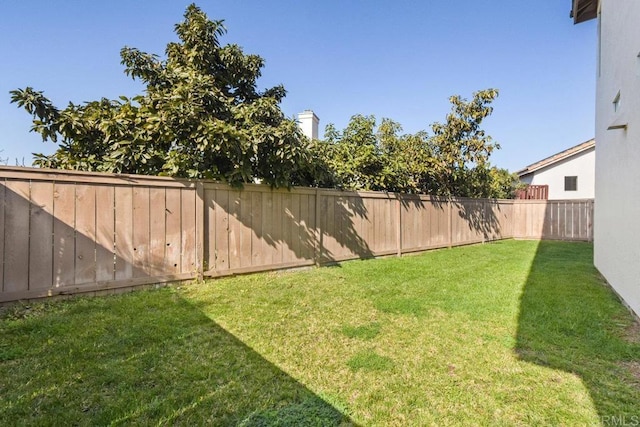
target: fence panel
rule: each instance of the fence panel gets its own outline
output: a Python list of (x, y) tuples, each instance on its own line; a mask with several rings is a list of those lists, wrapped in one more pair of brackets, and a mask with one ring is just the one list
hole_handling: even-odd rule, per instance
[(574, 240), (593, 241), (593, 200), (564, 200), (542, 201), (516, 200), (513, 205), (513, 214), (511, 220), (514, 224), (514, 237), (528, 239)]
[(273, 190), (266, 186), (247, 184), (243, 191), (213, 182), (195, 182), (166, 178), (0, 167), (0, 302), (51, 295), (92, 291), (199, 277), (232, 274), (326, 263), (350, 259), (403, 253), (508, 238), (592, 240), (593, 200), (565, 201), (453, 199), (374, 192), (347, 192), (313, 189)]

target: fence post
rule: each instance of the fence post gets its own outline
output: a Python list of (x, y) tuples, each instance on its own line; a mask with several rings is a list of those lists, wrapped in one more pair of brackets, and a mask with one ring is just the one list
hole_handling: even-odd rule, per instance
[(448, 226), (449, 244), (448, 248), (452, 248), (453, 244), (453, 234), (452, 227), (453, 229), (452, 222), (452, 200), (450, 197), (447, 199), (448, 207)]
[(593, 218), (594, 220), (595, 200), (591, 199), (587, 205), (587, 240), (592, 243), (594, 239), (594, 232), (593, 228), (594, 224)]
[(402, 210), (401, 195), (398, 193), (394, 193), (396, 197), (397, 203), (397, 256), (400, 257), (402, 256)]

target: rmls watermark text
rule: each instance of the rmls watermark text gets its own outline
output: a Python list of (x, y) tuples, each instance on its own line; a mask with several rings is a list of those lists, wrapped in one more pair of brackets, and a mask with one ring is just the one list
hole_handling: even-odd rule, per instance
[(618, 426), (623, 427), (640, 426), (640, 415), (604, 415), (599, 417), (602, 425), (607, 426)]

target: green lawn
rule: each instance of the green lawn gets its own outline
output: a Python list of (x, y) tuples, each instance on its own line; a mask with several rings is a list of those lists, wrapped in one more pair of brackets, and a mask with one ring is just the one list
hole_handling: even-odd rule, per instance
[(346, 262), (339, 266), (298, 272), (262, 274), (210, 281), (205, 284), (138, 292), (123, 295), (20, 305), (2, 309), (0, 316), (0, 425), (131, 425), (168, 424), (257, 425), (508, 425), (590, 425), (619, 420), (640, 420), (640, 339), (637, 326), (592, 266), (592, 246), (584, 243), (504, 241), (495, 243), (435, 251), (410, 257)]

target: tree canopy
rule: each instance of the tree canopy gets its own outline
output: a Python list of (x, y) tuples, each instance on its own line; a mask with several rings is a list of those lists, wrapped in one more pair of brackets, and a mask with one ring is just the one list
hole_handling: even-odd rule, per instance
[(444, 123), (435, 122), (431, 126), (432, 134), (422, 130), (414, 134), (402, 134), (402, 125), (390, 119), (382, 119), (378, 127), (374, 116), (354, 115), (345, 129), (340, 132), (331, 124), (326, 127), (324, 141), (316, 141), (314, 157), (318, 158), (315, 165), (316, 177), (315, 185), (357, 190), (380, 190), (452, 196), (512, 198), (517, 179), (507, 171), (491, 166), (489, 159), (492, 152), (499, 147), (481, 127), (482, 121), (492, 113), (491, 103), (498, 95), (497, 89), (488, 89), (473, 93), (473, 99), (469, 101), (458, 96), (452, 96), (450, 100), (452, 107)]
[(454, 196), (483, 197), (511, 197), (517, 181), (513, 175), (490, 165), (489, 156), (498, 147), (480, 126), (493, 110), (491, 104), (499, 94), (496, 89), (478, 90), (470, 101), (457, 96), (450, 97), (451, 110), (443, 123), (432, 123), (430, 133), (403, 134), (401, 124), (386, 118), (378, 124), (374, 116), (355, 115), (341, 132), (328, 124), (323, 141), (310, 141), (302, 135), (295, 121), (284, 116), (280, 104), (286, 93), (283, 85), (260, 91), (256, 86), (265, 62), (259, 55), (246, 54), (235, 44), (222, 45), (219, 38), (227, 33), (222, 20), (210, 20), (200, 8), (193, 4), (187, 7), (183, 21), (174, 26), (179, 41), (167, 44), (164, 58), (129, 47), (121, 49), (121, 62), (127, 75), (142, 82), (145, 88), (143, 94), (132, 97), (106, 98), (81, 104), (69, 103), (65, 109), (58, 109), (42, 92), (29, 87), (11, 91), (11, 101), (33, 116), (32, 131), (39, 133), (45, 141), (58, 142), (58, 149), (51, 155), (35, 154), (34, 165), (42, 167), (94, 171), (218, 179), (234, 184), (258, 181), (277, 187), (304, 185), (360, 190), (379, 190)]
[(257, 179), (274, 186), (289, 186), (299, 165), (307, 163), (303, 156), (308, 154), (307, 141), (301, 134), (294, 120), (285, 118), (279, 106), (286, 91), (281, 85), (259, 92), (256, 84), (265, 62), (260, 56), (244, 54), (240, 47), (233, 44), (221, 45), (219, 39), (226, 31), (222, 21), (209, 20), (201, 9), (192, 4), (186, 10), (183, 21), (174, 26), (179, 41), (166, 44), (166, 59), (128, 47), (121, 49), (121, 58), (127, 75), (144, 83), (144, 94), (129, 98), (122, 96), (118, 100), (103, 99), (78, 105), (71, 103), (64, 109), (58, 109), (40, 92), (29, 87), (12, 91), (12, 100), (34, 117), (32, 130), (41, 134), (43, 139), (59, 143), (59, 149), (51, 155), (36, 154), (34, 165), (55, 168), (220, 179), (233, 183), (250, 182)]

